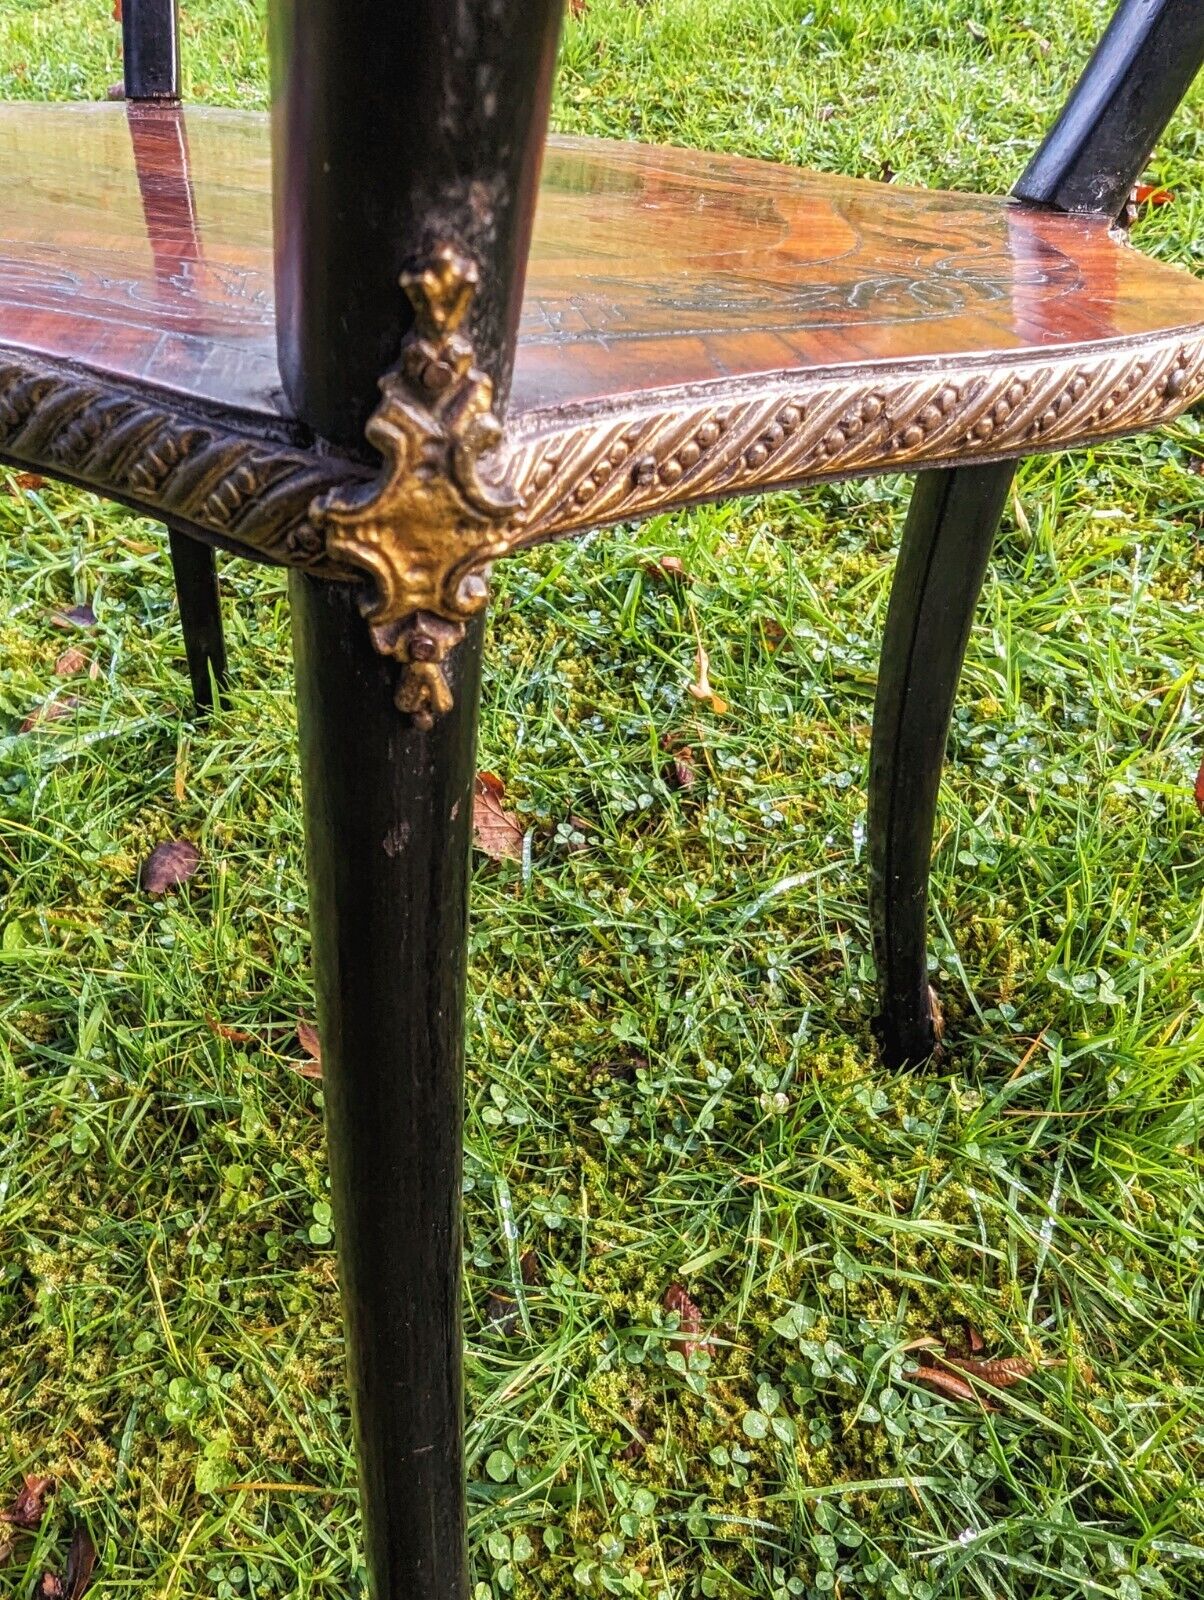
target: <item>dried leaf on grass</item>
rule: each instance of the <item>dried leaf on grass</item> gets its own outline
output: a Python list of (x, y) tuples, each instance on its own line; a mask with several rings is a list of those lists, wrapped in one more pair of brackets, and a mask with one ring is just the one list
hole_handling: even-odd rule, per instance
[(709, 679), (709, 655), (700, 642), (697, 648), (695, 667), (695, 677), (688, 687), (688, 692), (697, 700), (709, 703), (712, 710), (718, 715), (724, 714), (728, 709), (728, 704), (714, 689)]
[(1007, 1389), (1028, 1378), (1037, 1370), (1035, 1363), (1023, 1357), (987, 1359), (946, 1355), (942, 1359), (950, 1366), (972, 1378), (978, 1379), (996, 1388)]
[(54, 670), (56, 676), (63, 677), (74, 676), (86, 670), (89, 664), (88, 658), (85, 652), (78, 647), (72, 646), (63, 651), (56, 659)]
[(678, 1316), (677, 1334), (669, 1340), (669, 1347), (680, 1352), (687, 1362), (695, 1352), (706, 1345), (708, 1341), (701, 1337), (703, 1326), (701, 1309), (681, 1284), (673, 1284), (665, 1292), (662, 1302), (664, 1310)]
[(97, 1555), (93, 1541), (85, 1528), (79, 1526), (75, 1529), (69, 1551), (65, 1579), (65, 1600), (80, 1600), (90, 1586), (96, 1563)]
[(62, 695), (46, 701), (27, 716), (20, 725), (20, 733), (29, 733), (41, 724), (63, 720), (70, 717), (79, 704), (78, 697), (71, 695)]
[(200, 852), (194, 844), (185, 839), (165, 841), (157, 845), (142, 866), (140, 877), (141, 886), (147, 893), (160, 894), (187, 881), (198, 871), (201, 860)]
[(644, 570), (651, 577), (665, 577), (684, 583), (692, 582), (692, 576), (679, 556), (666, 555), (653, 562), (645, 563)]
[(290, 1065), (299, 1075), (319, 1082), (322, 1077), (322, 1050), (320, 1036), (316, 1026), (303, 1019), (298, 1019), (296, 1030), (298, 1041), (309, 1059), (302, 1062), (290, 1061)]
[(41, 1523), (45, 1510), (45, 1500), (55, 1487), (52, 1477), (26, 1474), (23, 1480), (23, 1485), (12, 1504), (6, 1511), (0, 1511), (0, 1522), (24, 1529), (36, 1529)]
[(517, 818), (503, 807), (504, 784), (494, 773), (482, 772), (477, 775), (474, 787), (473, 816), (473, 840), (476, 847), (492, 860), (498, 861), (508, 859), (518, 861), (522, 860), (524, 830)]
[(680, 791), (690, 790), (696, 782), (696, 773), (693, 762), (693, 750), (688, 746), (683, 746), (665, 766), (662, 775), (665, 782), (670, 788)]
[(98, 622), (92, 606), (87, 603), (55, 612), (50, 619), (54, 626), (65, 630), (78, 629), (93, 629)]
[(515, 1298), (501, 1290), (490, 1292), (486, 1300), (485, 1311), (485, 1319), (487, 1326), (501, 1337), (508, 1338), (516, 1331), (518, 1323), (518, 1308)]
[(919, 1365), (906, 1374), (911, 1380), (953, 1399), (976, 1401), (992, 1410), (990, 1403), (973, 1386), (974, 1380), (1001, 1390), (1009, 1389), (1028, 1378), (1037, 1370), (1037, 1363), (1022, 1357), (986, 1358), (978, 1354), (984, 1347), (984, 1341), (976, 1328), (967, 1327), (967, 1340), (971, 1354), (940, 1347), (939, 1341), (932, 1339), (918, 1341), (911, 1347), (919, 1350)]
[(80, 1600), (91, 1585), (96, 1562), (95, 1546), (87, 1530), (80, 1526), (73, 1533), (65, 1574), (61, 1577), (49, 1571), (43, 1571), (35, 1594), (36, 1600)]
[(935, 1367), (919, 1367), (909, 1371), (905, 1374), (911, 1381), (931, 1389), (949, 1398), (970, 1401), (978, 1399), (972, 1386), (967, 1380), (956, 1373)]
[(206, 1016), (205, 1021), (211, 1031), (219, 1037), (236, 1044), (251, 1044), (255, 1042), (255, 1036), (250, 1033), (223, 1023), (216, 1019)]
[(44, 476), (33, 472), (23, 471), (11, 474), (10, 479), (11, 486), (19, 492), (32, 492), (37, 491), (45, 487), (48, 481)]
[(787, 628), (774, 617), (761, 616), (758, 620), (765, 648), (771, 652), (776, 651), (787, 637)]

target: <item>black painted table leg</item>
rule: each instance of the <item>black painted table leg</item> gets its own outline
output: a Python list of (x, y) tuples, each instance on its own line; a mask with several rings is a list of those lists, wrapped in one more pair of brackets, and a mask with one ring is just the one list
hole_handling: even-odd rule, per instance
[(919, 1063), (932, 1054), (938, 1039), (928, 981), (926, 936), (929, 870), (940, 778), (951, 715), (976, 603), (985, 577), (990, 551), (1015, 471), (1014, 462), (930, 472), (918, 477), (904, 532), (888, 610), (875, 705), (870, 764), (868, 832), (871, 887), (871, 916), (881, 1009), (880, 1024), (883, 1052), (890, 1064)]
[(174, 530), (169, 530), (170, 551), (189, 674), (197, 711), (206, 711), (214, 705), (227, 681), (227, 665), (215, 555), (212, 548), (198, 540)]
[(295, 573), (291, 581), (312, 927), (334, 1217), (343, 1295), (367, 1559), (373, 1600), (465, 1600), (467, 1593), (462, 1427), (461, 1234), (462, 1049), (469, 853), (482, 626), (478, 620), (450, 663), (456, 708), (423, 733), (393, 706), (397, 667), (375, 653), (349, 590)]

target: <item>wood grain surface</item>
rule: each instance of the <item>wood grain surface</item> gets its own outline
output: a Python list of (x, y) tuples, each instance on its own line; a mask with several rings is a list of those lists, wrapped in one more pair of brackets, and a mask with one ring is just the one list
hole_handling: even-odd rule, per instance
[[(1100, 347), (1204, 328), (1204, 284), (1133, 252), (1098, 221), (1022, 209), (1004, 200), (911, 190), (725, 157), (611, 142), (553, 139), (546, 153), (511, 404), (514, 420), (529, 423), (549, 408), (610, 408), (685, 385), (726, 386), (822, 369), (940, 362), (952, 357), (1073, 360)], [(275, 349), (267, 118), (220, 110), (9, 104), (0, 107), (0, 346), (37, 353), (258, 415), (284, 414)]]

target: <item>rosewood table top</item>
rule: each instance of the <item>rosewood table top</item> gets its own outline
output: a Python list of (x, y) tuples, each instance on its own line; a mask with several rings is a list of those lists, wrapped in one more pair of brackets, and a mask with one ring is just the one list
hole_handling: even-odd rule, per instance
[[(916, 190), (728, 157), (615, 142), (552, 138), (546, 150), (503, 455), (525, 509), (512, 545), (709, 496), (944, 460), (1026, 453), (1155, 423), (1204, 389), (1204, 283), (1136, 253), (1102, 221), (1026, 208), (1003, 199)], [(282, 396), (275, 346), (268, 118), (262, 114), (221, 110), (0, 104), (0, 358), (10, 375), (63, 364), (220, 413), (306, 447)], [(0, 454), (20, 459), (26, 446), (0, 423)], [(280, 555), (265, 535), (260, 554)]]

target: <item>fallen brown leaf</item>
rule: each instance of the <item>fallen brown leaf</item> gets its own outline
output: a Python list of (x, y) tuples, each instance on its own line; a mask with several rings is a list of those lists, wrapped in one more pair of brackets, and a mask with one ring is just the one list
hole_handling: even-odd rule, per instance
[(487, 1297), (485, 1307), (485, 1319), (487, 1326), (502, 1337), (509, 1337), (516, 1330), (518, 1323), (518, 1307), (514, 1297), (502, 1291), (491, 1291)]
[(43, 1571), (35, 1593), (35, 1600), (66, 1600), (66, 1590), (62, 1579), (50, 1571)]
[(319, 1082), (322, 1077), (322, 1050), (319, 1032), (313, 1024), (303, 1019), (298, 1019), (296, 1029), (298, 1041), (309, 1059), (304, 1062), (293, 1062), (289, 1063), (299, 1075)]
[(724, 714), (728, 708), (727, 702), (716, 693), (709, 679), (709, 655), (700, 642), (696, 651), (695, 671), (695, 680), (688, 685), (688, 691), (694, 698), (704, 702), (709, 702), (712, 710), (718, 715)]
[(68, 718), (79, 705), (78, 697), (71, 695), (63, 695), (48, 700), (27, 716), (20, 725), (20, 733), (28, 733), (41, 724), (61, 720)]
[(931, 1389), (948, 1398), (970, 1401), (978, 1399), (970, 1383), (963, 1377), (956, 1373), (935, 1367), (923, 1366), (906, 1371), (905, 1376), (911, 1381)]
[(651, 577), (667, 577), (677, 581), (687, 583), (693, 579), (680, 557), (669, 555), (660, 557), (657, 561), (647, 563), (644, 569)]
[(663, 770), (663, 779), (669, 787), (681, 791), (692, 788), (696, 780), (696, 774), (693, 762), (693, 752), (688, 745), (679, 750), (672, 760), (668, 762)]
[(96, 616), (91, 605), (87, 603), (67, 609), (55, 612), (51, 618), (53, 625), (66, 630), (75, 629), (90, 629), (95, 627), (97, 622)]
[(22, 471), (11, 474), (11, 484), (19, 491), (33, 492), (46, 487), (48, 480), (43, 476), (33, 472)]
[(156, 846), (142, 867), (140, 875), (141, 886), (147, 893), (160, 894), (187, 881), (198, 871), (201, 860), (200, 852), (191, 841), (183, 839), (162, 842)]
[(87, 1530), (82, 1526), (76, 1526), (69, 1550), (65, 1576), (66, 1600), (80, 1600), (90, 1586), (97, 1558), (95, 1546)]
[(85, 670), (89, 664), (86, 653), (80, 647), (72, 646), (63, 651), (56, 660), (54, 670), (56, 675), (62, 677), (73, 676)]
[(975, 1356), (965, 1357), (945, 1355), (941, 1359), (959, 1372), (1001, 1389), (1006, 1389), (1031, 1376), (1036, 1369), (1035, 1363), (1024, 1358), (1015, 1357), (1009, 1358), (983, 1359)]
[(698, 1337), (702, 1331), (702, 1317), (701, 1310), (682, 1285), (673, 1284), (665, 1292), (662, 1302), (663, 1309), (678, 1316), (678, 1328), (675, 1336), (669, 1340), (669, 1347), (680, 1352), (687, 1362), (707, 1341)]
[(584, 15), (589, 9), (589, 0), (570, 0), (570, 15), (574, 18), (578, 18)]
[(494, 774), (480, 773), (475, 780), (473, 810), (473, 838), (475, 846), (493, 861), (507, 860), (522, 860), (524, 830), (516, 817), (505, 809), (501, 803), (504, 786)]
[(1156, 185), (1138, 184), (1133, 190), (1133, 202), (1137, 205), (1147, 205), (1159, 207), (1174, 203), (1176, 197), (1173, 191)]
[(247, 1032), (222, 1023), (218, 1020), (206, 1016), (205, 1020), (206, 1024), (214, 1034), (233, 1043), (242, 1044), (250, 1044), (255, 1042), (255, 1036)]
[(0, 1522), (24, 1529), (36, 1529), (40, 1524), (44, 1515), (46, 1498), (55, 1489), (52, 1477), (26, 1474), (23, 1480), (23, 1485), (9, 1509), (0, 1513)]

